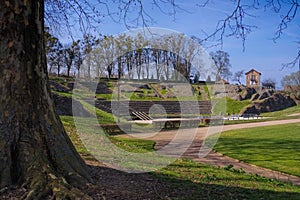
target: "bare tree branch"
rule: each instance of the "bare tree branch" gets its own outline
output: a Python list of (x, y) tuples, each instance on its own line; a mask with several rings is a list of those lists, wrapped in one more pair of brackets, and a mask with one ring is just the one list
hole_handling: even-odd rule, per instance
[(57, 32), (64, 32), (66, 29), (70, 36), (74, 35), (72, 33), (73, 29), (79, 28), (83, 35), (87, 33), (91, 30), (97, 30), (97, 25), (102, 22), (103, 17), (111, 16), (116, 13), (111, 13), (110, 9), (106, 1), (107, 0), (98, 0), (93, 2), (93, 5), (90, 1), (84, 0), (45, 0), (45, 14), (46, 24)]
[(266, 7), (270, 7), (275, 11), (273, 12), (279, 13), (282, 9), (282, 3), (288, 4), (290, 6), (288, 10), (285, 14), (281, 16), (281, 20), (275, 33), (275, 37), (272, 39), (275, 41), (280, 38), (284, 31), (285, 30), (288, 28), (289, 23), (291, 23), (295, 18), (297, 14), (298, 9), (300, 6), (300, 5), (297, 0), (294, 0), (286, 2), (278, 0), (269, 0), (266, 6)]
[(179, 10), (189, 13), (189, 11), (184, 9), (177, 4), (175, 0), (154, 0), (148, 2), (149, 4), (145, 3), (145, 1), (139, 0), (118, 0), (118, 8), (120, 12), (119, 19), (120, 17), (119, 21), (123, 21), (123, 22), (128, 29), (135, 27), (140, 26), (146, 27), (154, 23), (155, 23), (155, 21), (152, 14), (149, 13), (148, 9), (146, 9), (146, 4), (148, 5), (152, 5), (152, 8), (156, 8), (157, 9), (162, 13), (168, 16), (173, 16), (174, 21), (176, 15)]
[[(253, 6), (243, 5), (241, 4), (241, 0), (237, 0), (234, 10), (224, 19), (219, 21), (216, 27), (215, 31), (214, 31), (206, 36), (203, 40), (203, 42), (207, 41), (211, 39), (215, 39), (217, 36), (217, 42), (219, 42), (215, 45), (223, 45), (224, 36), (225, 37), (229, 37), (234, 36), (242, 40), (243, 49), (245, 49), (245, 43), (247, 35), (254, 29), (258, 27), (248, 24), (244, 22), (245, 17), (256, 17), (251, 15), (247, 12), (247, 10), (255, 6), (251, 5)], [(207, 6), (208, 2), (207, 0), (202, 6)], [(255, 0), (254, 3), (255, 5)]]
[(295, 59), (288, 63), (282, 64), (282, 66), (281, 70), (283, 70), (285, 68), (292, 68), (296, 66), (298, 62), (298, 65), (299, 69), (298, 69), (300, 73), (300, 51), (299, 49), (298, 54), (295, 58)]
[[(75, 27), (79, 28), (84, 34), (91, 30), (97, 30), (97, 24), (101, 23), (104, 17), (109, 17), (115, 22), (124, 24), (128, 29), (139, 26), (148, 27), (155, 22), (155, 18), (151, 12), (155, 9), (168, 16), (173, 16), (174, 21), (176, 15), (179, 11), (190, 12), (184, 9), (176, 0), (154, 0), (150, 1), (136, 0), (97, 0), (93, 1), (83, 0), (45, 0), (46, 4), (46, 11), (45, 16), (49, 24), (53, 27), (58, 29), (62, 27), (72, 36), (72, 31)], [(218, 21), (213, 32), (204, 33), (202, 39), (198, 42), (202, 44), (212, 40), (216, 43), (212, 46), (222, 46), (226, 37), (236, 37), (242, 41), (243, 50), (245, 50), (245, 45), (248, 35), (258, 27), (247, 21), (250, 18), (256, 18), (251, 13), (255, 10), (260, 9), (271, 10), (279, 14), (281, 20), (274, 34), (274, 41), (280, 38), (290, 24), (297, 17), (299, 5), (298, 0), (268, 0), (264, 1), (256, 0), (249, 1), (239, 0), (234, 0), (232, 3), (233, 7), (231, 12), (223, 19)], [(196, 4), (199, 8), (205, 8), (213, 1), (209, 0), (203, 0)], [(299, 53), (295, 60), (282, 66), (291, 66), (299, 60)]]
[(197, 3), (196, 6), (204, 8), (205, 7), (209, 4), (210, 0), (206, 0), (205, 2), (201, 4)]

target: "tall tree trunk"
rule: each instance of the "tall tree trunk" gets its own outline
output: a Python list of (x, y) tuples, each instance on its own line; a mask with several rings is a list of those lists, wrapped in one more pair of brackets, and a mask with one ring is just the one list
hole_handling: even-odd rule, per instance
[(68, 64), (67, 71), (67, 76), (70, 77), (70, 73), (71, 67), (72, 64), (70, 64), (69, 66)]
[(117, 59), (118, 67), (118, 79), (121, 79), (122, 73), (122, 62), (121, 57), (120, 55)]
[(29, 199), (40, 199), (45, 195), (50, 193), (59, 198), (72, 197), (75, 193), (68, 192), (66, 185), (69, 184), (78, 186), (89, 182), (90, 178), (87, 167), (76, 151), (66, 133), (59, 118), (55, 112), (53, 103), (50, 95), (47, 74), (47, 70), (46, 59), (43, 42), (44, 19), (44, 0), (31, 1), (15, 0), (11, 0), (0, 3), (0, 76), (1, 78), (0, 85), (0, 188), (14, 184), (25, 185), (29, 190), (27, 197)]
[(59, 62), (57, 65), (57, 75), (59, 78), (60, 74), (60, 67), (61, 69)]

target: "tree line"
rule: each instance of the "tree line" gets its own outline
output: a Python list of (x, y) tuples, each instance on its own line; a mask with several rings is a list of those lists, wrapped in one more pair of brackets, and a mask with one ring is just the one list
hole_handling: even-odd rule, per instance
[[(227, 52), (219, 50), (215, 52), (208, 54), (214, 63), (214, 78), (206, 74), (204, 68), (205, 63), (199, 57), (204, 54), (204, 50), (200, 48), (196, 40), (189, 39), (182, 34), (176, 34), (166, 35), (162, 37), (155, 37), (150, 39), (141, 34), (137, 34), (137, 36), (126, 35), (125, 33), (115, 36), (103, 36), (98, 38), (90, 34), (84, 35), (82, 39), (76, 40), (70, 43), (63, 44), (58, 38), (49, 33), (49, 31), (46, 27), (45, 36), (48, 68), (48, 72), (57, 74), (59, 77), (62, 73), (67, 76), (96, 77), (137, 79), (158, 80), (171, 80), (190, 79), (190, 75), (194, 80), (192, 81), (196, 82), (200, 79), (210, 82), (212, 78), (217, 81), (224, 79), (228, 81), (231, 80), (241, 85), (245, 70), (239, 70), (234, 73), (231, 72), (230, 56)], [(262, 81), (262, 86), (269, 88), (275, 88), (276, 81), (270, 78), (268, 78)], [(282, 85), (295, 85), (286, 82), (296, 79), (292, 77), (285, 77), (282, 81)]]
[(203, 60), (204, 51), (197, 41), (189, 38), (182, 34), (169, 34), (158, 37), (148, 37), (140, 33), (135, 36), (123, 34), (115, 36), (103, 36), (98, 38), (92, 35), (84, 35), (83, 38), (63, 45), (58, 38), (46, 31), (45, 36), (47, 55), (49, 73), (55, 73), (59, 76), (63, 72), (66, 76), (97, 77), (139, 79), (174, 80), (189, 79), (192, 74), (198, 81), (201, 77), (204, 81), (208, 79), (219, 80), (222, 78), (230, 78), (232, 74), (230, 70), (229, 53), (222, 51), (213, 52), (208, 55), (214, 64), (209, 66), (213, 68), (213, 74), (207, 74), (205, 68), (207, 64)]

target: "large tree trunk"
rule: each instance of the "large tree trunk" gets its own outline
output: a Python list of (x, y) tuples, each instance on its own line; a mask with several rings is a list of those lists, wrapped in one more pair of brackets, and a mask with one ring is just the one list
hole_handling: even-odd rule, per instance
[(47, 194), (51, 194), (55, 196), (64, 198), (69, 195), (72, 199), (72, 192), (68, 193), (68, 186), (76, 184), (76, 186), (84, 185), (90, 181), (88, 170), (84, 162), (77, 153), (65, 131), (60, 120), (54, 110), (54, 106), (49, 92), (45, 52), (43, 42), (43, 25), (44, 0), (27, 1), (19, 0), (11, 0), (0, 3), (0, 75), (1, 79), (0, 84), (0, 188), (16, 184), (26, 186), (28, 190), (27, 198), (41, 198)]

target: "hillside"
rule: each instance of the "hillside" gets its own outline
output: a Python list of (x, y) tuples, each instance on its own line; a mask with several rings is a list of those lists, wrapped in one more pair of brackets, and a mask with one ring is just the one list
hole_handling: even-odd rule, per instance
[[(169, 105), (173, 101), (201, 101), (199, 102), (214, 101), (215, 99), (226, 98), (227, 105), (226, 112), (228, 115), (234, 114), (245, 114), (249, 113), (259, 114), (265, 112), (270, 112), (280, 110), (297, 105), (300, 101), (282, 92), (278, 92), (272, 89), (265, 89), (260, 87), (256, 88), (251, 88), (241, 85), (232, 85), (228, 84), (222, 85), (202, 84), (189, 84), (170, 82), (166, 83), (154, 82), (144, 82), (142, 83), (137, 81), (123, 82), (119, 85), (117, 80), (112, 80), (102, 79), (97, 83), (86, 82), (82, 81), (76, 85), (76, 93), (79, 93), (81, 97), (86, 100), (88, 99), (92, 101), (96, 100), (98, 104), (98, 108), (106, 112), (111, 113), (111, 109), (105, 101), (125, 101), (138, 102), (143, 101), (147, 104), (146, 102), (170, 102)], [(57, 110), (60, 115), (72, 115), (71, 108), (71, 97), (74, 86), (74, 78), (58, 77), (50, 77), (50, 83), (52, 91), (54, 95), (55, 102), (57, 106)], [(75, 101), (80, 113), (84, 113), (84, 110), (80, 103)], [(144, 103), (135, 103), (141, 105)], [(204, 113), (208, 113), (206, 110)]]

